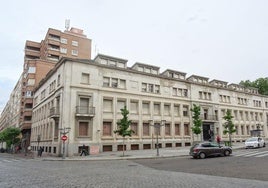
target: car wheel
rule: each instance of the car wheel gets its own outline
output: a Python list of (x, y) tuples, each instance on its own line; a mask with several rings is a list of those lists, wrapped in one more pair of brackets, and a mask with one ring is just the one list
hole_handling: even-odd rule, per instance
[(264, 142), (263, 147), (266, 147), (266, 144)]
[(230, 151), (229, 150), (225, 150), (224, 152), (224, 156), (229, 156), (230, 155)]
[(206, 157), (205, 152), (204, 154), (203, 152), (199, 154), (200, 159), (204, 159)]

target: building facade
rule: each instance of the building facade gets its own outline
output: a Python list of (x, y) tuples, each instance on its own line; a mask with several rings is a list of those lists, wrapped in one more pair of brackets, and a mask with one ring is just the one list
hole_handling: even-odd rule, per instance
[(13, 90), (11, 94), (10, 95), (9, 101), (7, 103), (1, 114), (0, 121), (0, 132), (6, 128), (9, 127), (14, 127), (19, 128), (20, 113), (21, 97), (22, 81), (22, 77), (21, 75)]
[(22, 138), (25, 148), (30, 143), (30, 139), (32, 119), (33, 95), (33, 90), (62, 57), (66, 57), (84, 59), (91, 59), (91, 39), (88, 39), (81, 29), (75, 28), (67, 29), (63, 32), (59, 30), (49, 28), (44, 39), (40, 42), (38, 42), (27, 40), (25, 44), (25, 48), (24, 61), (22, 75), (11, 94), (9, 100), (1, 114), (0, 121), (0, 131), (11, 126), (20, 128), (22, 133)]
[[(267, 125), (268, 107), (268, 96), (258, 95), (256, 88), (245, 88), (239, 85), (217, 80), (209, 81), (209, 78), (195, 75), (186, 78), (186, 73), (168, 69), (161, 73), (159, 67), (141, 63), (136, 63), (131, 67), (127, 67), (127, 60), (100, 54), (93, 60), (62, 58), (35, 89), (34, 95), (31, 142), (32, 149), (37, 150), (38, 146), (44, 146), (46, 152), (52, 155), (62, 155), (63, 142), (68, 156), (78, 155), (83, 144), (92, 148), (98, 148), (99, 152), (123, 150), (123, 138), (113, 133), (117, 128), (117, 123), (122, 117), (120, 109), (126, 106), (129, 111), (129, 118), (132, 122), (131, 128), (135, 133), (130, 137), (126, 139), (125, 145), (127, 150), (138, 150), (155, 148), (157, 136), (161, 148), (190, 146), (193, 140), (209, 140), (218, 135), (224, 140), (228, 140), (227, 135), (223, 135), (223, 117), (228, 109), (232, 110), (236, 132), (231, 138), (236, 142), (242, 142), (251, 135), (252, 130), (262, 130), (262, 136), (268, 137)], [(192, 121), (192, 115), (190, 110), (194, 103), (201, 106), (201, 117), (203, 121), (201, 136), (194, 136), (191, 131)], [(68, 138), (64, 143), (60, 138), (65, 132)]]

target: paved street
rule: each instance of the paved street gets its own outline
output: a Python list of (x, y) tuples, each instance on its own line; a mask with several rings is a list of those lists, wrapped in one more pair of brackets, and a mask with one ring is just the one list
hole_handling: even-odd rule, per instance
[[(10, 157), (8, 153), (7, 155), (0, 154), (0, 188), (21, 187), (33, 188), (46, 187), (77, 187), (100, 188), (113, 187), (120, 188), (159, 187), (204, 188), (210, 187), (221, 188), (268, 188), (268, 181), (263, 178), (258, 178), (262, 180), (253, 180), (246, 177), (230, 178), (226, 174), (233, 172), (234, 175), (236, 167), (240, 173), (245, 173), (244, 164), (249, 163), (247, 166), (248, 170), (258, 170), (262, 168), (267, 174), (267, 156), (255, 157), (259, 155), (245, 156), (252, 152), (265, 152), (268, 148), (260, 148), (262, 149), (246, 150), (244, 149), (236, 150), (232, 156), (228, 157), (218, 157), (201, 160), (195, 160), (187, 156), (151, 159), (142, 159), (136, 160), (132, 159), (126, 160), (114, 160), (110, 159), (100, 160), (43, 160), (43, 158), (24, 158)], [(199, 167), (204, 170), (196, 171)], [(236, 166), (230, 168), (231, 164)], [(87, 159), (85, 156), (81, 159)], [(190, 169), (194, 171), (186, 171)], [(256, 176), (260, 176), (259, 172)], [(160, 151), (164, 154), (163, 150)]]
[(154, 169), (171, 171), (192, 173), (197, 174), (201, 174), (217, 176), (226, 177), (232, 177), (246, 179), (252, 179), (259, 180), (268, 181), (268, 162), (267, 164), (268, 156), (268, 148), (259, 148), (257, 149), (252, 149), (248, 150), (244, 149), (235, 150), (231, 156), (227, 157), (212, 157), (204, 159), (194, 159), (190, 157), (176, 158), (161, 159), (153, 160), (149, 159), (145, 160), (141, 160), (137, 159), (135, 162)]

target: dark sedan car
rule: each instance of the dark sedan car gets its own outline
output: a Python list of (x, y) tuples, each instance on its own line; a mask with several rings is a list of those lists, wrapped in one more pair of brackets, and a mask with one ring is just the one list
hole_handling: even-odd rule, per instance
[(209, 156), (229, 156), (232, 152), (232, 151), (231, 147), (225, 146), (221, 146), (217, 143), (209, 142), (201, 142), (203, 143), (198, 143), (194, 145), (190, 148), (190, 152), (189, 154), (194, 158), (199, 158), (203, 159)]

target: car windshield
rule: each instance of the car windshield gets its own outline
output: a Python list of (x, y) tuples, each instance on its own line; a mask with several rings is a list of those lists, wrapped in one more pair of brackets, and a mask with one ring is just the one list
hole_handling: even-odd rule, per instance
[(257, 141), (257, 138), (250, 138), (245, 141)]

